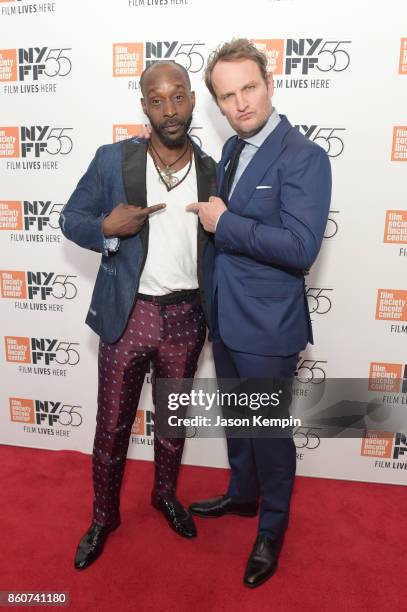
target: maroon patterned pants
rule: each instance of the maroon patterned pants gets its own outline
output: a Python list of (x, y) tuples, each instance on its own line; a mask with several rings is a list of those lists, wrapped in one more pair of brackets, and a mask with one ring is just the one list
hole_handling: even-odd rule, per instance
[[(103, 525), (111, 527), (120, 523), (120, 492), (131, 430), (145, 376), (151, 361), (153, 366), (153, 400), (155, 404), (155, 378), (193, 378), (197, 367), (197, 363), (206, 335), (205, 321), (198, 297), (178, 304), (164, 306), (137, 299), (125, 331), (120, 340), (113, 344), (99, 343), (99, 374), (97, 422), (93, 452), (94, 520)], [(156, 436), (154, 442), (155, 477), (152, 495), (156, 498), (174, 494), (184, 443), (184, 438), (170, 439)], [(161, 408), (155, 405), (156, 412)]]

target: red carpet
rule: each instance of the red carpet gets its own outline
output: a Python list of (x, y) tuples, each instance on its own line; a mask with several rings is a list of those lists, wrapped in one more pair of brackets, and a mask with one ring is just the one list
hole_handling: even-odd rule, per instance
[[(91, 567), (83, 572), (74, 571), (72, 563), (77, 542), (90, 523), (91, 494), (90, 481), (90, 457), (79, 453), (46, 451), (5, 446), (1, 448), (2, 518), (1, 541), (0, 590), (62, 590), (70, 592), (72, 610), (121, 612), (126, 611), (205, 612), (229, 610), (286, 612), (291, 610), (356, 611), (402, 610), (407, 576), (407, 520), (406, 491), (405, 487), (305, 478), (297, 478), (290, 525), (280, 559), (279, 571), (269, 582), (255, 590), (250, 590), (241, 585), (243, 570), (256, 533), (256, 520), (230, 516), (215, 520), (197, 520), (198, 538), (190, 541), (182, 539), (171, 531), (160, 514), (148, 505), (152, 478), (152, 463), (128, 461), (122, 499), (122, 526), (109, 537), (103, 556)], [(228, 479), (226, 470), (191, 467), (184, 467), (180, 477), (179, 498), (185, 503), (224, 491)]]

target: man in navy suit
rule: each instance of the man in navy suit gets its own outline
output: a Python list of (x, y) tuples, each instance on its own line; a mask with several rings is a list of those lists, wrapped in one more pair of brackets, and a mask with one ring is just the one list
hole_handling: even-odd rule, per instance
[[(215, 264), (214, 305), (217, 320), (213, 340), (214, 359), (218, 378), (276, 378), (292, 380), (301, 350), (313, 339), (305, 292), (304, 271), (311, 267), (319, 252), (328, 216), (331, 191), (330, 163), (324, 150), (300, 134), (272, 105), (273, 85), (272, 75), (267, 72), (267, 58), (246, 39), (237, 39), (220, 47), (209, 59), (205, 76), (206, 84), (220, 110), (237, 134), (226, 142), (218, 170), (218, 196), (189, 206), (189, 210), (197, 211), (205, 229), (214, 234), (216, 250)], [(287, 523), (296, 465), (295, 445), (291, 437), (254, 437), (245, 439), (228, 437), (228, 452), (231, 469), (230, 485), (225, 495), (192, 504), (189, 509), (198, 516), (217, 517), (227, 514), (256, 516), (260, 497), (259, 532), (246, 567), (243, 583), (253, 588), (266, 581), (275, 571)]]
[[(120, 492), (130, 435), (145, 375), (152, 361), (154, 371), (153, 398), (158, 414), (161, 408), (156, 401), (156, 378), (193, 379), (211, 316), (210, 305), (214, 249), (211, 238), (196, 218), (184, 210), (193, 197), (207, 199), (216, 192), (216, 164), (188, 136), (195, 100), (188, 74), (183, 67), (173, 62), (160, 61), (145, 69), (141, 77), (142, 107), (152, 126), (151, 140), (135, 138), (100, 147), (61, 214), (61, 229), (65, 236), (82, 247), (103, 253), (86, 321), (100, 337), (98, 366), (99, 378), (97, 423), (93, 453), (94, 504), (92, 524), (79, 543), (75, 558), (75, 568), (84, 570), (101, 555), (107, 536), (120, 525)], [(185, 538), (195, 537), (196, 531), (192, 517), (174, 495), (185, 439), (156, 435), (154, 442), (155, 476), (151, 499), (152, 505), (164, 515), (172, 529)]]

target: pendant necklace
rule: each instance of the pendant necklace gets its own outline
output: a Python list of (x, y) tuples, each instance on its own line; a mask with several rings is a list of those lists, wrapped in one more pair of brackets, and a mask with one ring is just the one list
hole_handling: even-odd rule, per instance
[[(161, 180), (165, 185), (168, 191), (169, 191), (181, 183), (187, 176), (192, 166), (192, 154), (190, 161), (188, 169), (186, 173), (182, 178), (183, 179), (178, 179), (175, 175), (176, 172), (172, 168), (185, 154), (190, 148), (189, 142), (188, 141), (186, 147), (178, 158), (170, 164), (166, 164), (150, 141), (149, 146), (150, 154), (153, 160), (156, 169)], [(156, 156), (164, 167), (163, 169), (159, 168), (155, 156)]]

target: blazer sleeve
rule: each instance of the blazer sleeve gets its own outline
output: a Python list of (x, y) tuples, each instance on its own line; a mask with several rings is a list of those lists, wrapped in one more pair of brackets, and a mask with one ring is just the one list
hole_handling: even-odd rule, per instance
[(227, 211), (220, 216), (216, 229), (215, 238), (217, 247), (237, 252), (271, 264), (301, 269), (309, 269), (317, 256), (321, 245), (329, 211), (331, 194), (331, 171), (329, 159), (324, 150), (318, 146), (304, 148), (289, 161), (282, 175), (280, 196), (281, 202), (280, 214), (281, 226), (268, 225), (246, 217)]
[(104, 197), (103, 192), (102, 176), (100, 167), (102, 150), (101, 146), (97, 151), (85, 174), (81, 178), (76, 188), (63, 209), (60, 216), (60, 227), (65, 237), (84, 248), (107, 254), (107, 246), (103, 232), (102, 223), (104, 217), (103, 208)]

